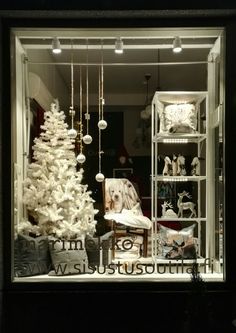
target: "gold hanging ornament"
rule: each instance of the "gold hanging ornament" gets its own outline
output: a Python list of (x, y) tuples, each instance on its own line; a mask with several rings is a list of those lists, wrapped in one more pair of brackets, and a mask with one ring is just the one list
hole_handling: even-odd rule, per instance
[(100, 79), (100, 87), (101, 85), (100, 92), (100, 97), (101, 115), (101, 120), (99, 117), (98, 128), (102, 130), (106, 129), (107, 125), (107, 122), (103, 119), (104, 115), (104, 109), (103, 109), (105, 104), (104, 93), (104, 76), (103, 59), (103, 43), (102, 46), (102, 50), (101, 48), (102, 53), (101, 58), (101, 63), (100, 72), (101, 70)]
[(83, 164), (86, 160), (86, 158), (84, 154), (83, 153), (83, 124), (82, 109), (83, 105), (82, 100), (82, 69), (80, 65), (80, 72), (79, 89), (79, 96), (80, 100), (79, 107), (79, 114), (80, 114), (78, 126), (79, 127), (78, 140), (80, 151), (76, 158), (78, 163)]
[(104, 75), (103, 68), (103, 43), (101, 43), (101, 65), (99, 69), (99, 99), (98, 103), (99, 109), (99, 118), (98, 125), (99, 133), (99, 137), (98, 144), (99, 142), (98, 153), (99, 171), (96, 175), (95, 178), (97, 182), (103, 182), (105, 178), (105, 177), (101, 171), (101, 161), (103, 152), (101, 148), (101, 130), (105, 129), (107, 127), (107, 123), (106, 122), (103, 118), (103, 106), (105, 103), (104, 104), (103, 89), (104, 91), (103, 84), (103, 79)]
[(83, 136), (83, 142), (86, 144), (91, 144), (92, 140), (92, 136), (90, 135), (89, 134), (89, 122), (90, 118), (89, 109), (89, 92), (88, 75), (88, 39), (87, 41), (87, 46), (86, 63), (86, 112), (85, 116), (87, 128), (87, 132), (85, 136)]
[(75, 139), (77, 136), (77, 132), (74, 128), (74, 119), (75, 115), (74, 104), (74, 75), (73, 58), (73, 41), (71, 44), (71, 103), (69, 113), (71, 117), (71, 129), (68, 130), (68, 135), (71, 139)]

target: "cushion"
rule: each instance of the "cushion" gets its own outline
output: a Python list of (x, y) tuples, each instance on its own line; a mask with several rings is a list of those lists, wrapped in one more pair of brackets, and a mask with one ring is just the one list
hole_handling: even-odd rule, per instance
[(35, 238), (27, 235), (19, 234), (18, 235), (14, 243), (14, 276), (21, 277), (37, 275), (46, 274), (50, 271), (51, 267), (51, 263), (49, 251), (48, 236), (40, 236)]
[(89, 273), (88, 266), (88, 259), (85, 247), (85, 243), (84, 238), (80, 238), (72, 240), (63, 240), (49, 236), (49, 246), (51, 258), (54, 270), (50, 271), (49, 275), (54, 275), (59, 276), (64, 275)]
[(160, 125), (160, 132), (167, 133), (196, 133), (197, 127), (197, 110), (194, 104), (189, 104), (172, 104), (168, 105), (163, 109), (159, 109)]
[(119, 237), (116, 242), (116, 253), (115, 255), (116, 259), (128, 259), (126, 258), (132, 259), (136, 259), (140, 258), (141, 254), (141, 248), (143, 244), (143, 236), (139, 235), (130, 234), (129, 236)]
[(92, 267), (99, 266), (100, 262), (100, 248), (102, 251), (102, 262), (104, 266), (109, 264), (108, 259), (109, 259), (108, 252), (112, 247), (112, 237), (114, 233), (114, 231), (110, 231), (103, 235), (98, 237), (94, 237), (87, 235), (85, 241), (85, 246), (88, 258), (89, 265)]
[(191, 259), (195, 258), (197, 254), (197, 250), (196, 241), (194, 237), (194, 230), (196, 223), (188, 227), (184, 228), (179, 231), (171, 228), (166, 227), (158, 223), (159, 232), (158, 233), (158, 257), (172, 259)]

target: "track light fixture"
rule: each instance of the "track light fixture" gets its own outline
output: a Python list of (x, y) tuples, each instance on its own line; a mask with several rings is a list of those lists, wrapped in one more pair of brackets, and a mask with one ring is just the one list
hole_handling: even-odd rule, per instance
[(124, 53), (123, 52), (123, 42), (121, 38), (120, 37), (116, 39), (115, 46), (115, 53), (120, 54)]
[(182, 45), (180, 37), (176, 36), (174, 39), (173, 44), (173, 52), (176, 53), (180, 53), (182, 50)]
[(60, 54), (61, 52), (61, 48), (59, 39), (56, 37), (54, 37), (52, 41), (52, 52), (55, 54)]

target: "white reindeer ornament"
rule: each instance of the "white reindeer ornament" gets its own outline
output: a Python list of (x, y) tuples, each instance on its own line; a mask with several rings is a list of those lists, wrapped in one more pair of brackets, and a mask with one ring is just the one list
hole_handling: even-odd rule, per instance
[(178, 217), (184, 218), (183, 217), (183, 211), (186, 210), (190, 210), (191, 212), (189, 218), (192, 218), (197, 216), (195, 208), (195, 204), (191, 201), (186, 202), (182, 202), (183, 198), (185, 196), (190, 199), (191, 197), (188, 192), (184, 191), (182, 193), (178, 193), (178, 196), (179, 198), (177, 202), (178, 212)]
[(178, 217), (176, 213), (175, 213), (173, 209), (173, 205), (169, 202), (167, 201), (163, 201), (165, 202), (161, 205), (162, 207), (162, 218), (176, 218)]

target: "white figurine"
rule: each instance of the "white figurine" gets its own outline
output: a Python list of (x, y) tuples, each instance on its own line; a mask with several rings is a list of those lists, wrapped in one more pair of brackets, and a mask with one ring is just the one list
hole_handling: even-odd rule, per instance
[(162, 174), (164, 175), (162, 176), (170, 176), (172, 172), (171, 167), (172, 166), (170, 158), (167, 156), (165, 156), (164, 161), (165, 163)]
[(184, 191), (182, 193), (178, 193), (179, 198), (177, 202), (178, 212), (178, 217), (184, 218), (183, 217), (183, 210), (190, 210), (191, 212), (189, 218), (195, 217), (197, 216), (195, 208), (195, 204), (191, 201), (186, 202), (182, 202), (183, 198), (185, 196), (190, 199), (191, 197), (188, 192)]
[(194, 157), (191, 163), (191, 167), (192, 167), (191, 171), (191, 175), (194, 176), (199, 176), (200, 174), (200, 161), (198, 157)]
[(172, 164), (172, 174), (173, 176), (177, 176), (178, 166), (177, 157), (174, 153), (173, 155)]
[(185, 164), (185, 160), (184, 156), (180, 155), (179, 155), (177, 159), (177, 166), (178, 164), (177, 175), (180, 176), (185, 176), (186, 174)]

